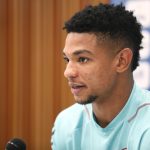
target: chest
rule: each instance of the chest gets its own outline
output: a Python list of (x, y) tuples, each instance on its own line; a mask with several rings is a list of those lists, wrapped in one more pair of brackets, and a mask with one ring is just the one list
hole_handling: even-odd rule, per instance
[[(90, 124), (82, 128), (75, 130), (71, 137), (69, 142), (68, 143), (69, 150), (126, 150), (128, 146), (131, 142), (133, 140), (134, 136), (131, 131), (131, 126), (127, 123), (123, 123), (119, 125), (118, 125), (114, 128), (107, 129), (101, 130), (98, 128), (97, 128)], [(136, 143), (140, 142), (140, 140), (138, 141), (137, 139)], [(138, 144), (137, 145), (138, 147)]]

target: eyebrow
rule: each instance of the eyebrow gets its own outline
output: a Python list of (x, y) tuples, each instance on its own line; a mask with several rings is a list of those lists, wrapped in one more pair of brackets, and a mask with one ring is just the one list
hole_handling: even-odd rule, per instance
[[(83, 50), (85, 49), (81, 50), (77, 50), (73, 52), (73, 55), (77, 55), (75, 56), (86, 53), (92, 55), (94, 54), (88, 50)], [(67, 55), (64, 53), (63, 51), (63, 55)]]

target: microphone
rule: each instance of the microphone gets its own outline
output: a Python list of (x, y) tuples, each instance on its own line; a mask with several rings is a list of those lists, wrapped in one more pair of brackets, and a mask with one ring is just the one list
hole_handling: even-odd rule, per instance
[(8, 142), (6, 145), (6, 146), (5, 150), (26, 150), (26, 146), (25, 142), (21, 139), (17, 138), (13, 138), (15, 139), (12, 139), (9, 141)]

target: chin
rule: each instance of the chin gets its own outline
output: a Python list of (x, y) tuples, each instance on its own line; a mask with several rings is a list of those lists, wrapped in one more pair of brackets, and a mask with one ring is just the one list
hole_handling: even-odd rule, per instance
[(98, 96), (90, 96), (85, 99), (83, 99), (75, 98), (75, 99), (78, 104), (87, 105), (85, 104), (90, 104), (96, 101), (97, 97)]

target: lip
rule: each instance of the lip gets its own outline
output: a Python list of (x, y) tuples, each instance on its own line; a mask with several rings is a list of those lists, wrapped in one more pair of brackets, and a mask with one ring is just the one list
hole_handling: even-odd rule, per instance
[(87, 87), (83, 84), (81, 83), (75, 83), (69, 82), (69, 86), (71, 87), (71, 92), (75, 95), (77, 95), (85, 88)]
[(83, 88), (86, 88), (84, 87), (80, 87), (78, 88), (71, 88), (71, 92), (75, 95), (79, 95), (79, 94)]

